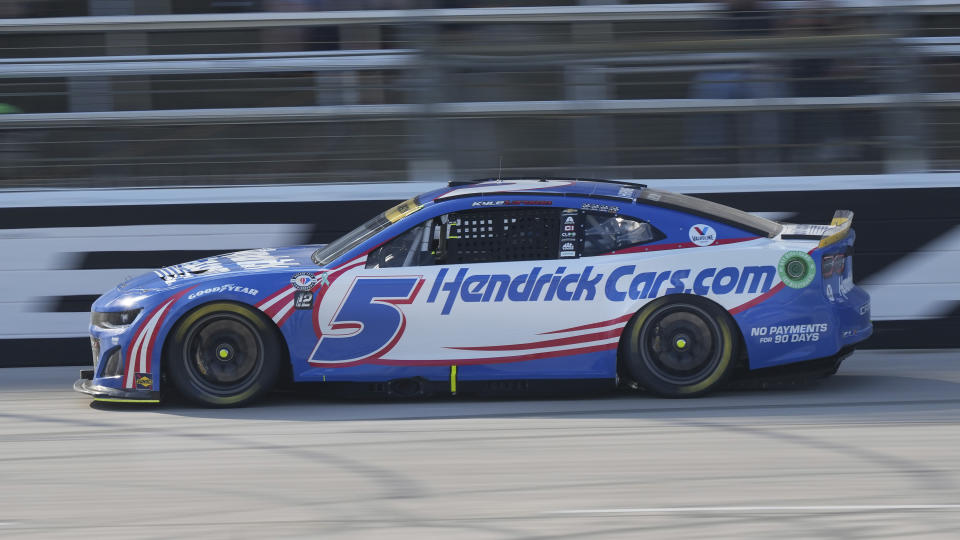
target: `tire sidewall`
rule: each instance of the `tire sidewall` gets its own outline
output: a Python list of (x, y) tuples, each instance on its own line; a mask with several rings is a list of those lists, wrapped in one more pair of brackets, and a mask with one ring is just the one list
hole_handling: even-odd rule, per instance
[[(726, 311), (712, 303), (696, 297), (683, 295), (679, 297), (666, 297), (655, 300), (640, 310), (628, 324), (624, 330), (620, 348), (622, 372), (642, 387), (660, 396), (667, 397), (694, 397), (703, 395), (722, 384), (730, 372), (736, 356), (736, 338), (734, 332), (735, 325)], [(663, 379), (645, 363), (642, 353), (643, 344), (640, 340), (644, 327), (657, 312), (674, 304), (688, 304), (705, 311), (716, 325), (719, 333), (718, 338), (722, 341), (719, 361), (709, 375), (695, 382), (687, 384), (677, 384)]]
[[(167, 373), (179, 393), (190, 401), (204, 406), (221, 407), (242, 406), (254, 401), (272, 388), (277, 381), (280, 369), (280, 358), (282, 349), (275, 327), (268, 323), (262, 315), (241, 304), (226, 302), (216, 302), (199, 306), (190, 311), (179, 320), (166, 341), (164, 353), (164, 360)], [(225, 396), (211, 393), (196, 384), (190, 374), (189, 359), (183, 354), (185, 341), (192, 327), (208, 317), (220, 313), (227, 313), (241, 317), (252, 326), (259, 335), (263, 350), (262, 364), (255, 380), (242, 391), (235, 395)]]

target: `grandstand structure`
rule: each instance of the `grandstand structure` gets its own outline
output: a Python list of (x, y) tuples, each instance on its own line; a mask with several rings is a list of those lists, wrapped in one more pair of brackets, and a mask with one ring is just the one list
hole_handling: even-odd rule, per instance
[[(277, 12), (184, 13), (205, 2), (90, 1), (84, 16), (0, 19), (0, 186), (11, 188), (205, 185), (263, 183), (441, 180), (506, 175), (592, 176), (623, 179), (793, 176), (917, 172), (957, 169), (960, 156), (960, 3), (943, 0), (885, 1), (854, 0), (759, 2), (751, 12), (734, 14), (722, 3), (647, 3), (541, 2), (518, 6), (418, 8), (417, 2), (376, 2), (379, 9)], [(266, 2), (231, 2), (262, 9)]]

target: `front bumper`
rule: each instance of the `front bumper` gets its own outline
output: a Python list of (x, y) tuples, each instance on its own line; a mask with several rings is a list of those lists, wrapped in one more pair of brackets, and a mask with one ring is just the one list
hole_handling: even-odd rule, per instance
[(83, 370), (81, 373), (81, 378), (76, 381), (73, 386), (74, 390), (92, 396), (95, 401), (106, 402), (155, 404), (160, 403), (160, 393), (155, 391), (130, 391), (98, 385), (93, 382), (93, 370)]

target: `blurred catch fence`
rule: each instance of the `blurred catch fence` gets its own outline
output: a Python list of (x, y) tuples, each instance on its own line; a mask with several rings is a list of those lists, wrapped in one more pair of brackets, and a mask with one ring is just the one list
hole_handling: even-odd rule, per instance
[(960, 2), (836, 0), (832, 2), (765, 2), (737, 12), (720, 3), (627, 4), (538, 7), (79, 17), (0, 20), (0, 187), (91, 187), (359, 181), (435, 180), (516, 175), (595, 176), (614, 178), (687, 178), (917, 172), (960, 168)]

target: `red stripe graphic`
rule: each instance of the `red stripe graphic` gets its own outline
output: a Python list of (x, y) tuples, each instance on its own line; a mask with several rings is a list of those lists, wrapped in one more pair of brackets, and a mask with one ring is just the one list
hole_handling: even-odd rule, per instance
[[(131, 373), (135, 374), (137, 361), (133, 354), (143, 351), (145, 358), (145, 373), (152, 373), (152, 355), (159, 330), (168, 314), (168, 309), (178, 300), (197, 286), (187, 288), (171, 297), (158, 306), (142, 319), (141, 325), (130, 341), (126, 353), (126, 362), (123, 388), (136, 388), (135, 376), (131, 378)], [(135, 347), (136, 342), (147, 327), (150, 320), (161, 310), (164, 312), (153, 327), (153, 333), (148, 343), (141, 343), (141, 347)]]
[[(434, 366), (457, 365), (476, 365), (506, 363), (589, 353), (616, 349), (620, 344), (614, 343), (597, 345), (586, 347), (513, 356), (486, 358), (429, 360), (405, 360), (379, 359), (374, 362), (365, 362), (379, 365), (404, 366), (413, 365)], [(347, 367), (354, 364), (323, 364), (324, 367)]]
[(572, 327), (564, 329), (541, 333), (540, 335), (544, 335), (577, 331), (609, 326), (620, 323), (626, 322), (633, 317), (634, 313), (630, 313), (614, 319)]
[(290, 286), (285, 286), (254, 305), (259, 308), (280, 295), (291, 288)]
[[(781, 282), (765, 293), (758, 297), (745, 303), (735, 307), (729, 310), (730, 314), (734, 315), (742, 312), (770, 298), (777, 292), (784, 288), (785, 284), (781, 281)], [(807, 252), (810, 255), (819, 248), (815, 247)]]
[(745, 303), (728, 310), (730, 314), (734, 315), (744, 311), (766, 300), (785, 286), (783, 282), (781, 282), (765, 293)]
[(481, 351), (501, 351), (524, 350), (558, 346), (582, 343), (618, 337), (622, 331), (622, 328), (616, 328), (607, 331), (542, 341), (509, 345), (482, 346), (470, 347), (446, 347), (447, 349)]
[[(313, 305), (312, 316), (315, 335), (318, 339), (322, 336), (322, 332), (319, 323), (318, 311), (323, 299), (335, 280), (349, 270), (365, 264), (365, 259), (358, 262), (352, 262), (365, 256), (366, 252), (345, 263), (338, 269), (328, 274), (328, 286), (324, 289), (320, 289)], [(294, 310), (291, 310), (279, 323), (281, 326), (291, 316)], [(321, 285), (319, 284), (314, 287), (315, 291)]]
[[(278, 315), (281, 311), (287, 310), (278, 322), (276, 320), (277, 325), (282, 327), (296, 311), (292, 306), (294, 299), (293, 295), (276, 302), (264, 311), (261, 307), (271, 300), (288, 292), (293, 293), (296, 289), (291, 285), (283, 288), (257, 304), (266, 315), (272, 319)], [(327, 283), (330, 284), (343, 272), (364, 263), (360, 262), (353, 264), (349, 264), (366, 254), (366, 252), (348, 261), (336, 269), (324, 271), (327, 275)], [(320, 289), (320, 294), (314, 303), (317, 307), (325, 292), (325, 289), (321, 289), (322, 282), (319, 282), (310, 290), (314, 292)]]
[(746, 237), (742, 238), (719, 239), (709, 246), (698, 246), (692, 242), (685, 242), (665, 244), (644, 245), (631, 247), (600, 254), (603, 255), (611, 255), (631, 253), (638, 253), (667, 250), (692, 248), (697, 247), (706, 247), (744, 242), (754, 240), (761, 237)]
[(156, 324), (147, 347), (145, 358), (146, 358), (145, 371), (147, 373), (153, 373), (152, 368), (152, 354), (156, 343), (160, 328), (161, 328), (170, 312), (172, 305), (187, 291), (184, 291), (174, 297), (169, 301), (167, 303), (162, 314)]
[[(292, 294), (286, 294), (289, 293), (293, 293), (295, 289), (291, 286), (282, 288), (278, 296), (283, 297), (265, 310), (263, 310), (268, 317), (272, 318), (287, 304), (292, 301)], [(288, 298), (284, 295), (291, 296)]]

